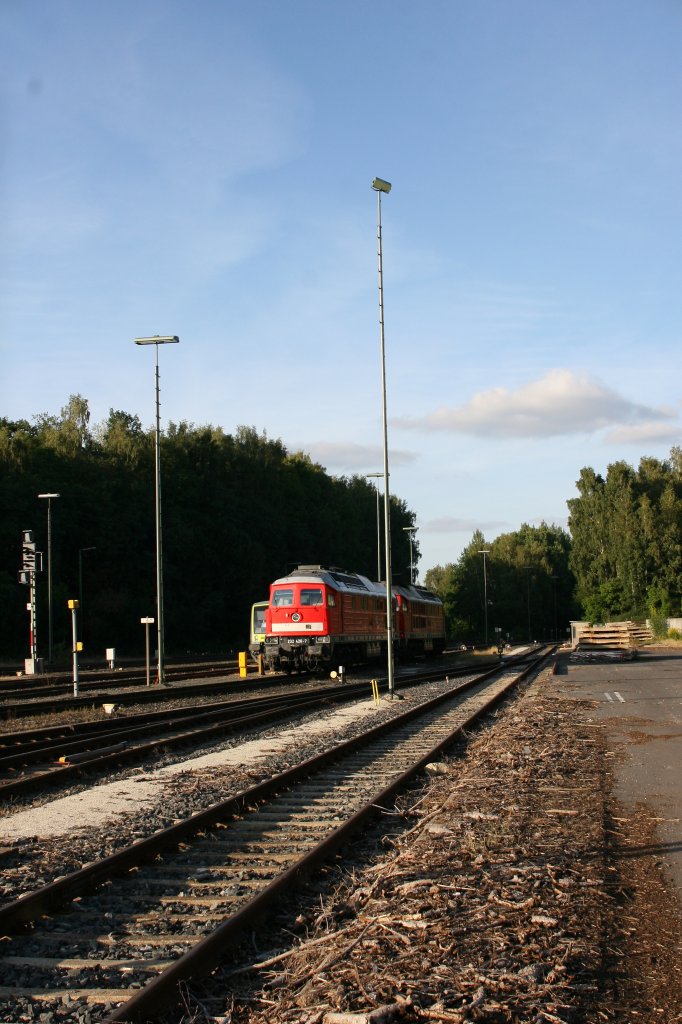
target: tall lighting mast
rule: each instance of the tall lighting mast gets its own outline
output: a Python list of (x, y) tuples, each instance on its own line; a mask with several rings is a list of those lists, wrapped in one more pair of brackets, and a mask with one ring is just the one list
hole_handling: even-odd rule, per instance
[(158, 348), (160, 344), (178, 344), (180, 339), (176, 336), (156, 336), (147, 338), (135, 338), (135, 344), (140, 346), (155, 345), (155, 383), (156, 405), (155, 454), (155, 510), (156, 532), (156, 579), (157, 601), (157, 683), (165, 683), (164, 666), (164, 638), (163, 593), (162, 538), (160, 452), (160, 398), (159, 375)]
[(484, 591), (484, 618), (485, 640), (486, 647), (488, 643), (488, 612), (487, 589), (486, 557), (490, 553), (490, 549), (482, 549), (477, 552), (483, 556)]
[(383, 284), (381, 209), (381, 196), (390, 192), (392, 184), (376, 176), (372, 183), (372, 188), (377, 192), (378, 204), (377, 238), (378, 242), (378, 263), (379, 309), (381, 364), (383, 444), (384, 508), (384, 526), (386, 586), (387, 652), (388, 687), (389, 698), (393, 698), (395, 692), (393, 646), (393, 618), (390, 520), (390, 496), (388, 454), (386, 382), (384, 315)]

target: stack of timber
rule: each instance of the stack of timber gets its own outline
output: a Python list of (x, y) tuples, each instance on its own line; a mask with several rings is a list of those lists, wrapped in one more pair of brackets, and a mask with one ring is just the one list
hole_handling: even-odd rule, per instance
[(653, 639), (652, 633), (646, 624), (629, 621), (616, 622), (590, 626), (581, 633), (578, 643), (571, 656), (571, 661), (617, 661), (630, 660), (636, 657), (638, 648)]

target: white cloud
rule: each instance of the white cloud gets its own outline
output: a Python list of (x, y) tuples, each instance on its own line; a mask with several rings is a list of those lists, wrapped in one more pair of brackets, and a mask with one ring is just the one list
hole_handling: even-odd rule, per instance
[[(314, 442), (314, 443), (295, 446), (289, 450), (302, 450), (310, 454), (311, 458), (325, 467), (346, 471), (380, 472), (383, 465), (383, 449), (378, 445), (363, 445), (352, 442)], [(390, 465), (408, 465), (418, 458), (413, 452), (390, 449), (389, 455)]]
[(650, 442), (677, 445), (682, 442), (682, 430), (679, 425), (655, 422), (646, 422), (630, 426), (624, 426), (608, 432), (604, 437), (605, 441), (616, 444), (645, 444)]
[(426, 521), (420, 528), (423, 532), (434, 533), (453, 533), (462, 532), (471, 533), (478, 529), (484, 533), (488, 531), (497, 531), (509, 526), (507, 522), (489, 520), (483, 521), (472, 518), (461, 518), (449, 516), (443, 516)]
[(527, 383), (514, 390), (498, 387), (477, 394), (465, 405), (457, 407), (443, 407), (428, 415), (417, 418), (406, 417), (393, 421), (394, 425), (408, 429), (451, 432), (490, 438), (540, 438), (581, 433), (592, 433), (614, 426), (628, 426), (672, 419), (675, 414), (671, 410), (653, 408), (630, 401), (586, 374), (579, 375), (568, 369), (555, 369), (538, 379)]

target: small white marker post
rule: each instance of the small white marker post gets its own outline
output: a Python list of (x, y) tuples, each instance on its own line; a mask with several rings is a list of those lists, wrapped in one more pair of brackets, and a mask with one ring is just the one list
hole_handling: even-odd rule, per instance
[(150, 652), (149, 629), (150, 625), (154, 624), (155, 620), (153, 617), (142, 617), (140, 620), (141, 624), (145, 625), (146, 641), (146, 686), (150, 686)]

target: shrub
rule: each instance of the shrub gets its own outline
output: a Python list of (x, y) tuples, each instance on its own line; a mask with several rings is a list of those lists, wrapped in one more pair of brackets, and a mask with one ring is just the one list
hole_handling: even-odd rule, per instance
[(667, 633), (667, 626), (666, 615), (660, 611), (656, 611), (650, 613), (649, 620), (650, 627), (655, 637), (661, 639), (665, 637)]

